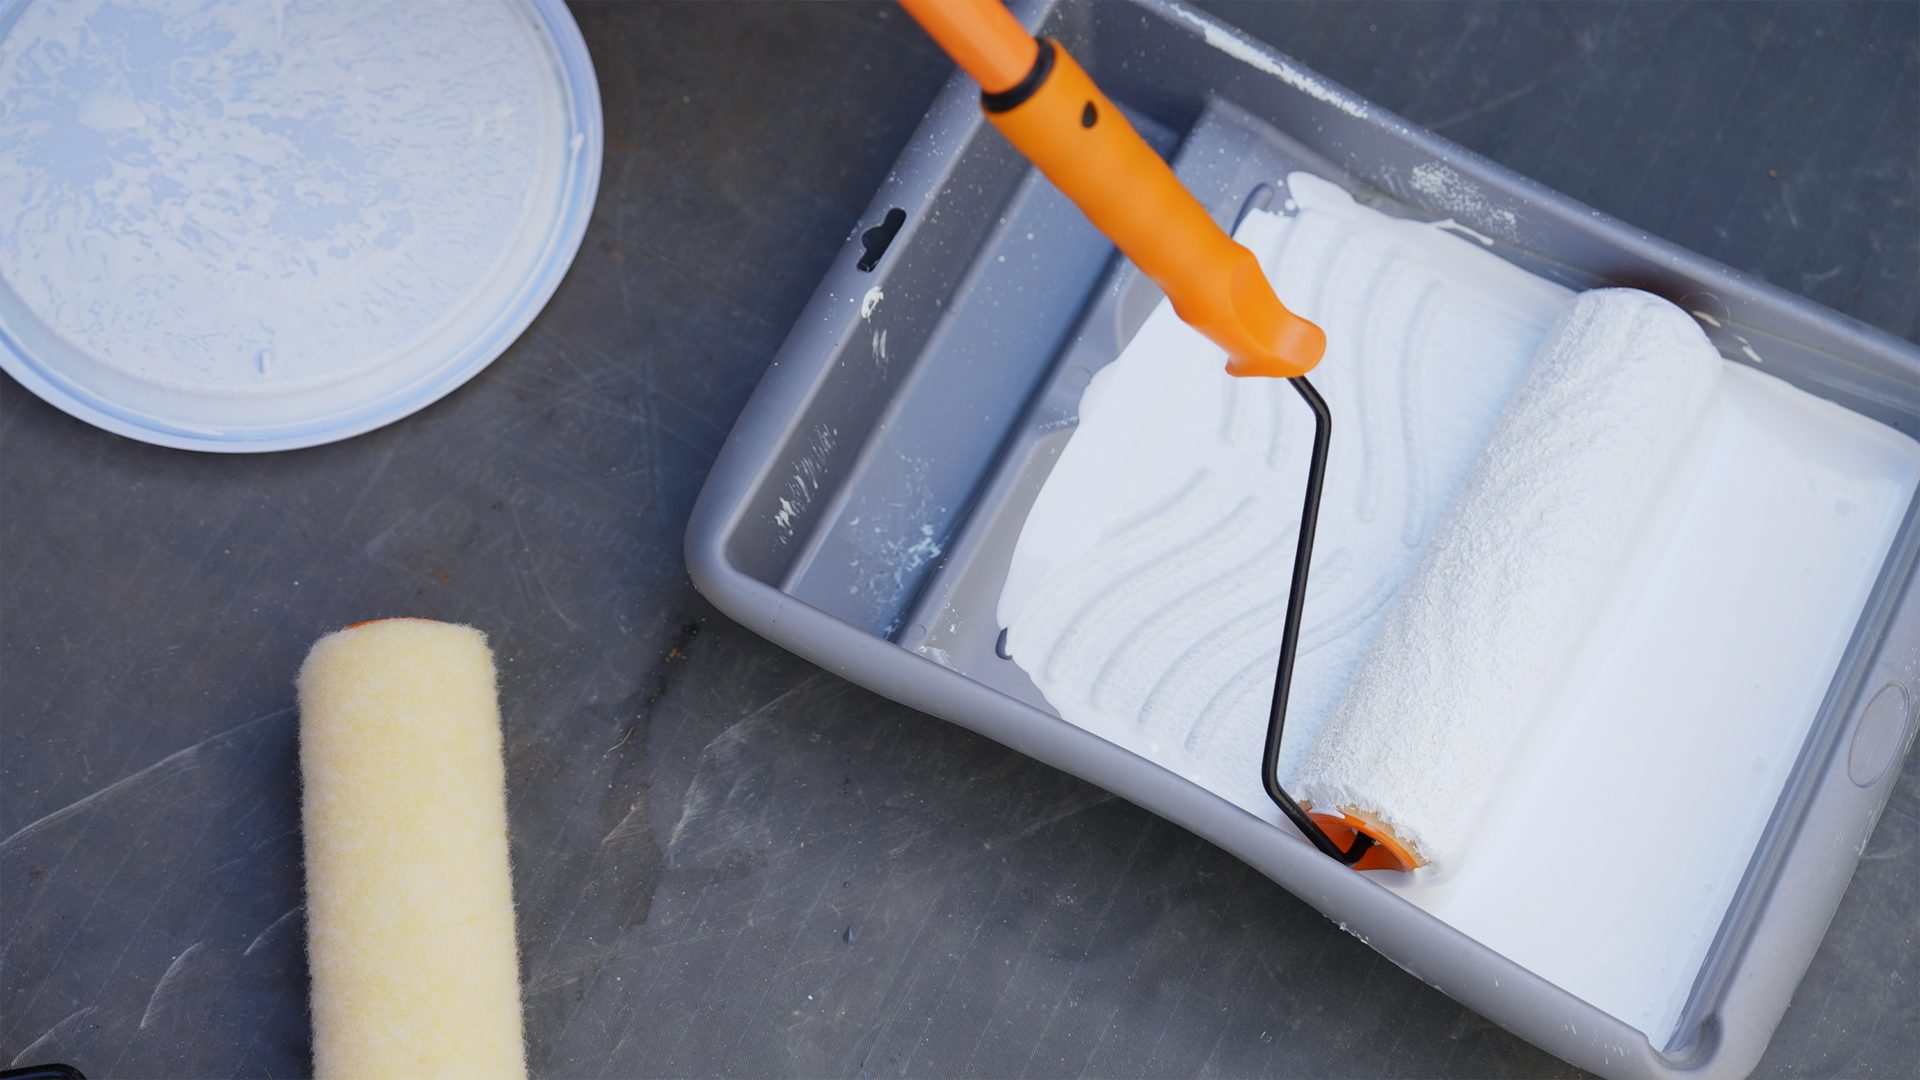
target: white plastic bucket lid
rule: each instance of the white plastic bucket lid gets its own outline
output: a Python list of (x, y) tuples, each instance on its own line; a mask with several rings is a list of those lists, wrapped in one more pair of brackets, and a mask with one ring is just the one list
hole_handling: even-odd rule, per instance
[(593, 70), (577, 26), (559, 0), (0, 0), (0, 366), (42, 398), (93, 425), (151, 443), (227, 453), (289, 449), (342, 439), (406, 416), (454, 390), (504, 351), (549, 299), (579, 247), (598, 186), (602, 152), (601, 111)]

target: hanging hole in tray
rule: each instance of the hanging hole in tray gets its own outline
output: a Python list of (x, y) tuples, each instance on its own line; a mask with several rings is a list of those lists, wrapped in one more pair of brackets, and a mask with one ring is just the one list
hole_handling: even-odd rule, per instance
[(871, 272), (885, 253), (907, 218), (904, 209), (895, 207), (888, 210), (881, 223), (865, 230), (860, 237), (864, 252), (857, 265), (862, 272)]
[(995, 645), (995, 652), (998, 657), (1004, 660), (1011, 660), (1008, 639), (1009, 631), (1004, 628), (998, 634)]

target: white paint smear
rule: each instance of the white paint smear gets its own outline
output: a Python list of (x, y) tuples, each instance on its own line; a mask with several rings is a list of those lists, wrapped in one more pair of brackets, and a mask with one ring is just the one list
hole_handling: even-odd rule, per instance
[[(1512, 209), (1495, 206), (1478, 183), (1462, 175), (1449, 166), (1438, 162), (1425, 162), (1411, 169), (1409, 181), (1411, 187), (1425, 206), (1439, 212), (1468, 218), (1511, 237), (1517, 227), (1518, 218)], [(1448, 226), (1457, 229), (1467, 228), (1449, 219)], [(1483, 239), (1483, 234), (1466, 230)]]
[(1261, 46), (1199, 13), (1179, 6), (1168, 8), (1169, 13), (1200, 29), (1208, 45), (1258, 70), (1275, 77), (1288, 85), (1353, 117), (1363, 119), (1369, 115), (1369, 110), (1363, 102), (1328, 85), (1309, 73), (1277, 58)]
[[(1500, 772), (1467, 850), (1445, 868), (1370, 876), (1447, 923), (1666, 1044), (1920, 479), (1920, 444), (1750, 368), (1721, 361), (1720, 378), (1616, 568), (1570, 657), (1545, 687), (1537, 722)], [(1053, 469), (1019, 539), (998, 609), (1011, 654), (1063, 718), (1157, 762), (1285, 830), (1257, 775), (1312, 421), (1288, 385), (1227, 377), (1221, 353), (1160, 305), (1123, 353), (1084, 392), (1079, 426)], [(1477, 462), (1547, 329), (1568, 307), (1572, 295), (1459, 238), (1362, 207), (1329, 182), (1297, 173), (1288, 179), (1296, 215), (1251, 214), (1240, 231), (1289, 305), (1328, 329), (1329, 354), (1312, 376), (1333, 410), (1334, 439), (1282, 769), (1291, 779), (1380, 631), (1401, 587)], [(1511, 544), (1528, 543), (1526, 522), (1513, 522)]]
[(1493, 240), (1485, 234), (1449, 218), (1431, 222), (1434, 227), (1444, 229), (1473, 240), (1485, 247), (1493, 246)]

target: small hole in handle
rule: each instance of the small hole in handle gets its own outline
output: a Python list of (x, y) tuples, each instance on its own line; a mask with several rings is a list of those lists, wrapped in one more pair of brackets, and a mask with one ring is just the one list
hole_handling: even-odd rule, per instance
[(859, 271), (871, 272), (885, 253), (906, 219), (905, 211), (897, 207), (888, 210), (881, 223), (865, 230), (861, 237), (863, 253), (857, 264)]

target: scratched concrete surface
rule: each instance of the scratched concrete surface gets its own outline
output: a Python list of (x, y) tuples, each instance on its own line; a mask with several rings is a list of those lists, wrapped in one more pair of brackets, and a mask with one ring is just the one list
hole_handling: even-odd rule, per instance
[[(404, 612), (473, 622), (491, 633), (500, 654), (531, 1063), (537, 1075), (1569, 1075), (1571, 1070), (1431, 991), (1224, 854), (1096, 789), (839, 681), (733, 627), (692, 593), (678, 551), (688, 508), (728, 425), (948, 69), (884, 6), (585, 6), (579, 11), (607, 104), (608, 157), (594, 224), (568, 281), (530, 332), (481, 378), (419, 416), (339, 446), (233, 459), (153, 449), (91, 430), (0, 379), (0, 1065), (64, 1059), (97, 1076), (292, 1076), (308, 1066), (292, 673), (310, 641), (349, 620)], [(1222, 5), (1222, 13), (1379, 102), (1611, 213), (1913, 340), (1920, 326), (1920, 5)], [(1761, 1071), (1768, 1075), (1910, 1076), (1920, 1058), (1920, 761), (1906, 775)]]

